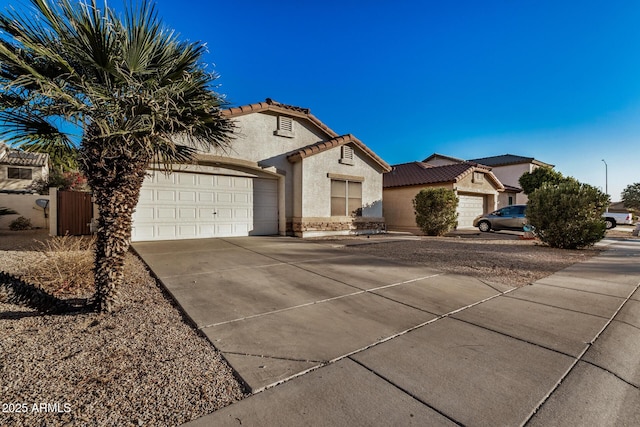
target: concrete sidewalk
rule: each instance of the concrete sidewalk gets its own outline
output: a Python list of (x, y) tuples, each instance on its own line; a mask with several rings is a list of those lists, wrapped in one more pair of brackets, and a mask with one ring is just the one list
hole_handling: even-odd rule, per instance
[[(225, 425), (517, 425), (640, 425), (640, 242), (614, 242), (604, 254), (568, 268), (528, 286), (516, 289), (364, 256), (354, 256), (326, 246), (292, 240), (224, 239), (209, 243), (207, 261), (194, 255), (202, 245), (191, 246), (185, 241), (168, 253), (155, 243), (134, 245), (192, 318), (257, 394), (187, 425), (192, 426)], [(186, 266), (175, 262), (181, 244), (186, 254)], [(233, 258), (239, 264), (228, 270), (216, 271)]]

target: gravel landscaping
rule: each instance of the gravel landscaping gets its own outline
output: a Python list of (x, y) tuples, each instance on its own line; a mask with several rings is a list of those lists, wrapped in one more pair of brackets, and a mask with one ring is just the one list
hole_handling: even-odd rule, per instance
[[(498, 283), (513, 286), (522, 286), (533, 282), (571, 265), (601, 253), (604, 249), (597, 247), (575, 250), (554, 249), (546, 246), (535, 240), (522, 240), (519, 233), (482, 233), (472, 230), (464, 230), (445, 237), (430, 237), (424, 236), (417, 239), (382, 243), (384, 239), (376, 238), (356, 237), (349, 239), (323, 239), (329, 241), (346, 244), (345, 250), (372, 255), (433, 268), (445, 272), (471, 276), (490, 283)], [(607, 238), (624, 239), (638, 239), (631, 236), (630, 230), (615, 229), (607, 232)], [(365, 241), (373, 244), (354, 244)]]

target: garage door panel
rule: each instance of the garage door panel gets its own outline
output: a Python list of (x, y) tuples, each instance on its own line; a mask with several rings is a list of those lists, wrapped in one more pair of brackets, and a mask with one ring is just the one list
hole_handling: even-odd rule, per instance
[(216, 219), (221, 220), (229, 220), (233, 218), (233, 209), (229, 208), (217, 208), (216, 211)]
[(215, 237), (216, 236), (215, 231), (215, 225), (213, 224), (206, 224), (204, 225), (199, 225), (198, 233), (198, 237), (205, 238), (211, 237)]
[(195, 191), (185, 192), (187, 191), (180, 191), (179, 194), (179, 200), (185, 202), (195, 202), (196, 200), (196, 195)]
[(251, 186), (252, 180), (253, 179), (241, 177), (243, 178), (238, 177), (234, 177), (233, 179), (232, 177), (232, 184), (233, 188), (238, 189), (251, 189)]
[(215, 186), (221, 188), (232, 188), (232, 178), (227, 176), (217, 176), (215, 180)]
[(233, 196), (233, 202), (237, 204), (247, 204), (251, 203), (251, 194), (249, 193), (234, 193)]
[(205, 203), (209, 204), (213, 202), (215, 199), (215, 194), (212, 192), (204, 192), (200, 191), (199, 193), (198, 191), (198, 199), (200, 203)]
[(171, 201), (175, 201), (176, 199), (176, 192), (172, 190), (157, 190), (155, 200), (162, 202)]
[(153, 174), (145, 178), (138, 205), (134, 214), (132, 241), (152, 240), (160, 240), (278, 234), (278, 189), (277, 180), (177, 172), (172, 175)]
[(147, 207), (149, 208), (138, 208), (134, 214), (134, 219), (140, 218), (142, 220), (153, 220), (155, 217), (155, 209), (151, 207)]
[(216, 201), (219, 203), (232, 203), (233, 199), (233, 194), (228, 192), (220, 192), (216, 193)]
[(175, 239), (176, 235), (177, 235), (176, 231), (176, 227), (173, 225), (158, 225), (156, 228), (157, 233), (156, 236), (161, 239)]
[(198, 175), (197, 177), (197, 181), (198, 185), (202, 188), (211, 188), (215, 186), (215, 177), (211, 175)]
[(176, 179), (176, 184), (180, 187), (187, 187), (192, 188), (196, 186), (198, 181), (197, 179), (197, 175), (196, 174), (184, 173), (180, 173), (178, 174), (174, 174)]
[(485, 196), (481, 195), (459, 195), (458, 214), (458, 227), (473, 227), (473, 221), (478, 215), (482, 215), (484, 211)]
[(196, 209), (195, 207), (193, 208), (180, 208), (179, 211), (179, 219), (184, 220), (192, 220), (196, 219)]
[(176, 209), (174, 208), (157, 208), (156, 213), (157, 211), (156, 218), (162, 220), (172, 220), (176, 219)]

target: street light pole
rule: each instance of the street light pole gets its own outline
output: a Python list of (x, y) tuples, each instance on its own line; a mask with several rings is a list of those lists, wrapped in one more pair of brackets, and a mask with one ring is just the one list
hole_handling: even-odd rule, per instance
[(605, 191), (608, 196), (608, 167), (607, 163), (603, 158), (602, 160), (605, 165)]

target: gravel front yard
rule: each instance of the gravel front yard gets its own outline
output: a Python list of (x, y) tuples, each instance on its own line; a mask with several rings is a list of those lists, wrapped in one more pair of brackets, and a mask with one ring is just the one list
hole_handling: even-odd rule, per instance
[[(485, 233), (466, 231), (450, 237), (422, 237), (418, 240), (346, 246), (346, 250), (373, 255), (389, 259), (430, 267), (446, 272), (476, 277), (483, 281), (514, 286), (520, 286), (528, 284), (569, 266), (601, 253), (603, 249), (596, 247), (579, 250), (564, 250), (547, 247), (535, 240), (521, 240), (517, 234), (503, 233)], [(636, 239), (629, 231), (613, 230), (607, 233), (607, 237)], [(363, 240), (362, 236), (354, 239)]]
[[(0, 426), (24, 426), (103, 425), (132, 426), (146, 425), (169, 426), (181, 424), (216, 410), (244, 397), (245, 393), (229, 367), (210, 343), (190, 326), (161, 290), (137, 257), (130, 254), (127, 260), (125, 285), (121, 291), (123, 308), (113, 315), (85, 314), (61, 316), (42, 316), (29, 309), (0, 302)], [(32, 240), (46, 240), (46, 234), (34, 231), (14, 233), (0, 230), (0, 270), (22, 275), (33, 263), (42, 262), (43, 252), (24, 249), (42, 248)], [(8, 244), (24, 250), (6, 251)]]

